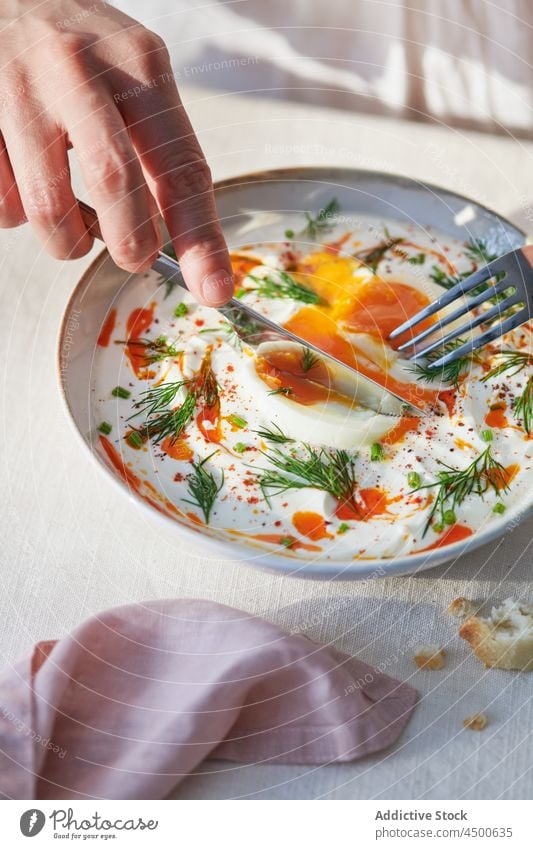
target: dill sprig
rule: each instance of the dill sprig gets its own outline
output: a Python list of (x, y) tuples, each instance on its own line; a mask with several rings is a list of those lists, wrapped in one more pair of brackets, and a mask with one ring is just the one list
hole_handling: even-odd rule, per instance
[(451, 362), (444, 365), (440, 368), (430, 368), (431, 364), (444, 355), (451, 352), (464, 343), (464, 339), (457, 339), (448, 343), (440, 349), (429, 353), (425, 358), (423, 362), (416, 363), (409, 370), (416, 374), (419, 378), (427, 382), (433, 382), (437, 380), (442, 383), (447, 383), (453, 385), (456, 389), (459, 388), (460, 379), (467, 373), (473, 362), (474, 358), (470, 355), (463, 356)]
[[(284, 433), (279, 426), (272, 422), (273, 430), (266, 427), (259, 430), (251, 431), (253, 432), (266, 441), (283, 444), (292, 443), (296, 441)], [(279, 392), (279, 390), (275, 390), (274, 392)]]
[[(437, 265), (433, 265), (430, 277), (438, 284), (448, 290), (471, 275), (478, 267), (488, 264), (498, 258), (498, 254), (493, 254), (489, 252), (484, 240), (478, 238), (468, 241), (465, 245), (465, 255), (475, 264), (476, 269), (471, 269), (453, 274), (449, 274)], [(490, 283), (486, 282), (481, 284), (468, 294), (472, 296), (479, 294), (491, 288)], [(504, 291), (487, 300), (495, 304), (504, 299), (507, 295)], [(493, 279), (497, 280), (501, 279), (501, 274), (497, 274)]]
[[(142, 414), (146, 416), (145, 422), (134, 430), (143, 438), (155, 438), (155, 444), (169, 436), (174, 440), (178, 438), (193, 416), (197, 402), (203, 398), (207, 407), (212, 408), (219, 400), (219, 386), (212, 368), (210, 351), (203, 358), (199, 371), (193, 377), (173, 382), (163, 383), (144, 392), (134, 406), (138, 410), (130, 418)], [(183, 387), (187, 390), (183, 403), (178, 407), (170, 408), (178, 393)]]
[(299, 283), (290, 275), (286, 272), (282, 271), (277, 271), (280, 280), (276, 280), (269, 276), (259, 277), (249, 273), (248, 277), (256, 284), (256, 288), (248, 291), (253, 291), (260, 297), (271, 299), (290, 299), (309, 304), (319, 304), (320, 298), (315, 292)]
[(288, 386), (284, 386), (273, 390), (271, 390), (266, 394), (271, 395), (276, 395), (281, 394), (287, 396), (289, 396), (294, 393), (292, 388)]
[(301, 364), (303, 372), (307, 372), (314, 368), (320, 361), (320, 358), (310, 349), (306, 347), (302, 347), (302, 355)]
[(137, 410), (128, 420), (142, 414), (150, 416), (171, 405), (180, 389), (187, 386), (190, 381), (186, 379), (178, 381), (172, 382), (165, 382), (158, 386), (154, 386), (140, 394), (139, 400), (134, 404), (134, 408)]
[(446, 272), (437, 265), (433, 265), (432, 270), (429, 276), (436, 283), (444, 288), (449, 289), (456, 285), (471, 274), (471, 270), (453, 275)]
[[(510, 350), (503, 350), (494, 355), (502, 360), (481, 379), (485, 382), (506, 373), (512, 376), (533, 365), (533, 356), (529, 353)], [(533, 429), (533, 376), (529, 376), (523, 392), (514, 398), (513, 413), (516, 419), (521, 420), (524, 429), (529, 436)]]
[(460, 470), (441, 462), (442, 470), (438, 472), (438, 480), (429, 484), (422, 484), (412, 489), (411, 493), (437, 488), (437, 492), (423, 532), (424, 537), (431, 524), (436, 513), (440, 514), (440, 525), (450, 524), (450, 518), (455, 521), (454, 509), (462, 503), (468, 495), (474, 494), (482, 497), (491, 488), (498, 494), (501, 490), (507, 491), (508, 487), (505, 476), (505, 468), (493, 457), (491, 444), (464, 469)]
[(203, 328), (197, 332), (201, 334), (206, 334), (210, 333), (226, 335), (228, 343), (234, 346), (238, 350), (242, 350), (242, 342), (234, 326), (229, 321), (223, 321), (218, 326)]
[(174, 343), (168, 341), (167, 337), (160, 335), (155, 339), (151, 340), (147, 338), (141, 338), (129, 340), (117, 340), (115, 344), (121, 344), (131, 346), (137, 346), (144, 347), (145, 351), (145, 358), (148, 363), (153, 363), (171, 357), (178, 357), (183, 351), (177, 348)]
[(373, 272), (377, 271), (379, 265), (385, 257), (388, 251), (400, 244), (405, 240), (401, 237), (392, 237), (385, 227), (385, 239), (373, 247), (365, 249), (355, 254), (355, 257), (369, 267)]
[(311, 240), (316, 241), (319, 236), (332, 229), (335, 225), (335, 218), (340, 211), (340, 204), (336, 198), (332, 198), (325, 207), (321, 208), (315, 216), (310, 213), (305, 211), (306, 224), (301, 234), (310, 238)]
[(480, 238), (472, 239), (467, 242), (465, 248), (465, 253), (471, 260), (479, 265), (487, 264), (498, 258), (498, 254), (490, 253), (484, 240)]
[(522, 393), (514, 399), (513, 411), (515, 418), (522, 420), (523, 428), (529, 436), (533, 430), (533, 376), (530, 376)]
[(194, 413), (197, 401), (197, 395), (193, 392), (188, 392), (183, 402), (179, 407), (167, 410), (154, 418), (149, 419), (139, 428), (134, 430), (143, 438), (152, 438), (156, 445), (167, 437), (171, 437), (173, 441), (179, 438), (186, 426), (192, 418)]
[(259, 479), (259, 485), (265, 500), (269, 504), (269, 495), (276, 495), (292, 489), (312, 488), (327, 492), (340, 501), (347, 501), (352, 497), (356, 484), (353, 459), (345, 450), (324, 448), (316, 449), (305, 442), (302, 447), (305, 453), (302, 457), (294, 451), (287, 452), (275, 447), (262, 453), (276, 469), (263, 469)]
[(494, 355), (501, 360), (498, 364), (487, 373), (481, 380), (485, 382), (506, 372), (509, 372), (509, 376), (516, 374), (528, 366), (533, 364), (533, 356), (529, 353), (510, 350), (503, 350)]
[(210, 515), (217, 497), (224, 484), (224, 472), (220, 471), (220, 479), (217, 481), (213, 474), (205, 469), (205, 464), (218, 452), (215, 451), (199, 463), (192, 462), (194, 472), (188, 475), (186, 479), (188, 485), (187, 490), (191, 498), (181, 500), (199, 508), (203, 513), (206, 524), (209, 524)]
[(198, 397), (203, 398), (207, 406), (211, 408), (218, 402), (219, 396), (219, 385), (211, 365), (211, 355), (209, 351), (203, 358), (198, 374), (191, 380), (191, 384), (194, 385)]
[(173, 291), (176, 286), (178, 285), (177, 281), (171, 278), (165, 278), (161, 277), (160, 279), (162, 283), (164, 283), (165, 287), (165, 291), (164, 300), (166, 300)]

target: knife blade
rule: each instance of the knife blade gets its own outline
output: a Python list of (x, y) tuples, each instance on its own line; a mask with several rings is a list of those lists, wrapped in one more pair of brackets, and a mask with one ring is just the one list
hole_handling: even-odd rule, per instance
[[(352, 396), (355, 400), (366, 399), (363, 405), (387, 415), (398, 416), (405, 414), (407, 408), (424, 415), (424, 409), (356, 369), (348, 365), (317, 346), (269, 319), (238, 299), (232, 298), (228, 303), (216, 309), (229, 323), (243, 342), (254, 350), (263, 342), (276, 340), (296, 343), (318, 355), (330, 373), (342, 374), (343, 386), (350, 386)], [(169, 281), (173, 282), (188, 291), (179, 263), (167, 254), (160, 251), (152, 264), (152, 268)], [(78, 201), (83, 220), (92, 235), (103, 241), (96, 213), (93, 209), (82, 201)], [(374, 403), (369, 403), (369, 399), (376, 399)]]

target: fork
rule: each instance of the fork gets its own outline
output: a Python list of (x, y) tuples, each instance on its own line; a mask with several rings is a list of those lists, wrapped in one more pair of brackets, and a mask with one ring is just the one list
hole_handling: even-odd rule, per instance
[[(455, 310), (443, 316), (409, 340), (398, 347), (398, 351), (406, 351), (411, 348), (410, 360), (414, 361), (425, 358), (435, 350), (448, 346), (476, 327), (493, 321), (502, 315), (502, 320), (478, 335), (451, 350), (443, 351), (443, 355), (427, 364), (431, 368), (440, 368), (484, 346), (524, 323), (533, 316), (533, 245), (509, 252), (479, 269), (458, 283), (393, 331), (388, 338), (394, 339), (406, 332), (411, 331), (423, 321), (437, 314), (440, 310), (453, 304), (464, 296), (466, 301)], [(420, 344), (436, 332), (442, 331), (461, 317), (484, 304), (496, 295), (504, 296), (493, 307), (477, 314), (462, 325), (424, 346)], [(481, 292), (474, 292), (478, 287), (492, 279), (496, 281)], [(506, 318), (504, 314), (510, 307), (521, 307)]]

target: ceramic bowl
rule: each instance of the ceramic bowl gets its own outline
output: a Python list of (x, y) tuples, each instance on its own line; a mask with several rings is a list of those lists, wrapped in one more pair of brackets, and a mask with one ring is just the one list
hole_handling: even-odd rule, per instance
[[(463, 240), (482, 237), (490, 252), (503, 253), (524, 243), (525, 234), (501, 216), (470, 199), (435, 186), (384, 173), (344, 169), (306, 167), (257, 173), (220, 182), (216, 186), (217, 205), (228, 243), (279, 238), (280, 222), (286, 211), (318, 209), (334, 195), (352, 218), (374, 216), (411, 222), (416, 225), (431, 226), (451, 237)], [(189, 526), (160, 514), (137, 497), (98, 451), (93, 437), (96, 424), (92, 415), (91, 392), (96, 343), (100, 329), (119, 292), (130, 279), (128, 273), (115, 266), (107, 251), (103, 250), (86, 271), (76, 287), (66, 308), (59, 336), (59, 380), (68, 411), (87, 449), (125, 495), (136, 500), (140, 509), (149, 511), (154, 518), (173, 528), (178, 546), (183, 536), (217, 555), (300, 577), (347, 580), (408, 573), (435, 566), (495, 540), (533, 512), (533, 485), (529, 502), (512, 507), (503, 516), (464, 541), (430, 551), (387, 559), (350, 560), (345, 562), (311, 559), (306, 563), (287, 554), (277, 554), (231, 540), (211, 528)]]

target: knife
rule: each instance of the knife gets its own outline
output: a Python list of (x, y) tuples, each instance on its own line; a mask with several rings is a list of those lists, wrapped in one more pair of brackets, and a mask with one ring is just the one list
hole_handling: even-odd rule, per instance
[[(330, 374), (342, 375), (343, 391), (358, 401), (362, 397), (367, 400), (362, 404), (380, 413), (395, 416), (402, 416), (408, 408), (424, 415), (424, 411), (421, 407), (391, 390), (308, 341), (262, 315), (242, 301), (232, 298), (228, 303), (216, 309), (229, 323), (242, 341), (254, 350), (265, 341), (290, 341), (310, 350), (319, 356), (326, 366)], [(173, 282), (188, 291), (179, 263), (168, 255), (160, 251), (152, 264), (152, 268), (168, 280)], [(78, 200), (80, 211), (86, 227), (93, 236), (103, 241), (101, 230), (95, 210), (83, 202)]]

